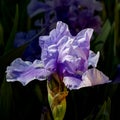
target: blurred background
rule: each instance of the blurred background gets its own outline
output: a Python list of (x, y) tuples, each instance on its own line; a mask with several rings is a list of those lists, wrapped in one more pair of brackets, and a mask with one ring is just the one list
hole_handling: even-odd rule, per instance
[(47, 94), (46, 82), (33, 81), (24, 87), (18, 82), (11, 83), (7, 83), (5, 76), (6, 67), (16, 58), (20, 57), (24, 60), (34, 61), (36, 59), (40, 59), (41, 49), (38, 44), (38, 37), (42, 35), (48, 35), (51, 30), (56, 26), (57, 21), (62, 21), (68, 24), (70, 30), (72, 35), (76, 35), (79, 31), (85, 28), (94, 28), (94, 34), (91, 41), (91, 49), (95, 52), (100, 51), (100, 59), (97, 68), (109, 77), (112, 83), (91, 87), (83, 88), (79, 90), (75, 90), (69, 91), (67, 98), (67, 108), (64, 119), (65, 120), (120, 120), (120, 83), (120, 19), (120, 0), (11, 0), (0, 0), (0, 120), (53, 120), (50, 108), (48, 103)]

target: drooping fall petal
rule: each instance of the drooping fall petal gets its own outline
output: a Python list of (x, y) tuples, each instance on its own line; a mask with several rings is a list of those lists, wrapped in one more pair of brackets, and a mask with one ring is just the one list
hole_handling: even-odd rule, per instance
[(44, 66), (43, 62), (39, 60), (35, 60), (33, 63), (28, 61), (24, 61), (20, 58), (18, 58), (12, 62), (10, 66), (7, 67), (6, 74), (7, 72), (6, 78), (8, 82), (11, 82), (18, 81), (22, 83), (24, 85), (28, 84), (29, 82), (35, 79), (42, 80), (46, 80), (47, 76), (49, 76), (51, 74), (49, 70), (45, 69)]

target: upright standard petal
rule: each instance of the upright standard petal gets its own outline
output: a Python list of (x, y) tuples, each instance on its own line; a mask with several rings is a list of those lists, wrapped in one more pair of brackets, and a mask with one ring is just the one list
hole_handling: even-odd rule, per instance
[(39, 39), (39, 44), (42, 49), (41, 59), (45, 62), (45, 64), (51, 59), (57, 59), (58, 55), (58, 47), (57, 43), (64, 37), (67, 36), (71, 36), (68, 28), (67, 24), (64, 23), (60, 21), (58, 21), (57, 24), (56, 29), (53, 29), (48, 36), (40, 36)]
[(88, 61), (88, 66), (90, 66), (90, 65), (94, 67), (97, 67), (98, 59), (99, 61), (100, 52), (96, 52), (98, 53), (96, 54), (92, 51), (90, 49)]
[(44, 68), (44, 66), (43, 62), (39, 60), (35, 60), (33, 63), (28, 61), (24, 61), (20, 58), (18, 58), (12, 62), (10, 66), (7, 67), (6, 74), (7, 72), (6, 78), (8, 82), (11, 82), (18, 81), (22, 83), (24, 85), (28, 84), (29, 82), (35, 79), (42, 80), (40, 81), (45, 80), (46, 80), (46, 79), (51, 73), (50, 71)]
[(90, 46), (90, 41), (93, 33), (93, 29), (92, 28), (88, 28), (86, 29), (85, 29), (81, 31), (75, 36), (75, 40), (73, 44), (74, 45), (76, 45), (80, 47), (85, 53), (88, 59)]

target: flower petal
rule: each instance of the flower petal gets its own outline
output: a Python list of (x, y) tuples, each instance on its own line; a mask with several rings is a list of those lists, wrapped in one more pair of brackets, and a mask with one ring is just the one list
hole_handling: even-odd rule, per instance
[(93, 29), (92, 28), (88, 28), (86, 29), (85, 29), (79, 32), (75, 38), (74, 43), (73, 41), (73, 45), (77, 45), (78, 46), (83, 50), (87, 57), (88, 59), (89, 54), (90, 44), (90, 40), (92, 36), (93, 32)]
[(71, 90), (75, 89), (79, 89), (79, 88), (81, 81), (81, 80), (75, 77), (67, 76), (66, 75), (63, 79), (63, 81), (66, 87), (70, 89)]
[(92, 65), (93, 67), (97, 67), (97, 64), (99, 59), (100, 53), (98, 51), (96, 55), (93, 51), (90, 50), (89, 55), (88, 62), (88, 66)]
[(43, 62), (39, 60), (35, 60), (33, 63), (28, 61), (24, 61), (20, 58), (18, 58), (12, 62), (10, 66), (7, 67), (6, 74), (7, 72), (6, 78), (8, 82), (18, 81), (22, 83), (24, 85), (28, 84), (31, 81), (35, 79), (41, 80), (45, 80), (51, 73), (50, 71), (44, 68), (44, 66)]
[[(57, 24), (56, 29), (54, 29), (50, 32), (49, 36), (40, 36), (39, 39), (39, 44), (42, 49), (41, 59), (46, 63), (52, 58), (56, 59), (58, 56), (58, 45), (61, 46), (59, 45), (63, 45), (60, 41), (63, 37), (67, 36), (71, 36), (70, 35), (67, 24), (64, 23), (60, 21), (58, 21)], [(65, 41), (67, 40), (65, 39), (64, 39)]]
[(92, 86), (102, 84), (112, 82), (108, 80), (110, 79), (100, 71), (94, 68), (91, 69), (87, 70), (82, 76), (82, 82), (80, 84), (79, 88), (90, 86)]
[(90, 41), (91, 38), (93, 33), (93, 29), (91, 28), (86, 28), (88, 29), (81, 30), (77, 35), (75, 38), (76, 42), (77, 40), (76, 45), (78, 43), (82, 46), (83, 45), (87, 47), (89, 45)]

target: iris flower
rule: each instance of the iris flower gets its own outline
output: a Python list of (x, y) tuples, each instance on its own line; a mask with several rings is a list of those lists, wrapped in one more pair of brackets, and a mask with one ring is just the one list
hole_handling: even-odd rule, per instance
[[(10, 66), (7, 67), (6, 73), (7, 73), (6, 77), (8, 82), (11, 81), (18, 81), (22, 83), (24, 85), (28, 84), (31, 80), (37, 79), (41, 81), (43, 80), (50, 79), (53, 74), (57, 74), (59, 78), (59, 80), (65, 84), (65, 86), (71, 90), (74, 89), (78, 89), (83, 87), (95, 85), (99, 84), (108, 83), (110, 79), (106, 76), (100, 71), (95, 68), (97, 64), (99, 57), (99, 53), (98, 51), (96, 55), (93, 51), (90, 50), (90, 41), (93, 31), (93, 29), (89, 28), (83, 30), (79, 32), (76, 36), (72, 36), (70, 32), (69, 31), (67, 24), (64, 23), (60, 21), (58, 21), (55, 29), (52, 30), (49, 34), (49, 35), (39, 37), (39, 44), (42, 50), (41, 56), (41, 60), (35, 60), (34, 62), (24, 61), (20, 58), (18, 58), (12, 62)], [(89, 69), (89, 66), (93, 66), (93, 68)]]
[(28, 5), (27, 10), (28, 14), (31, 18), (41, 13), (44, 13), (44, 18), (43, 18), (45, 22), (41, 24), (42, 18), (36, 22), (38, 26), (45, 26), (49, 27), (49, 24), (58, 21), (62, 21), (68, 24), (69, 27), (72, 35), (76, 35), (80, 30), (87, 28), (92, 28), (96, 31), (95, 32), (99, 33), (101, 29), (102, 22), (100, 16), (97, 14), (96, 13), (97, 10), (98, 12), (102, 10), (102, 5), (99, 1), (93, 0), (46, 0), (43, 2), (36, 0), (31, 0), (29, 4)]

